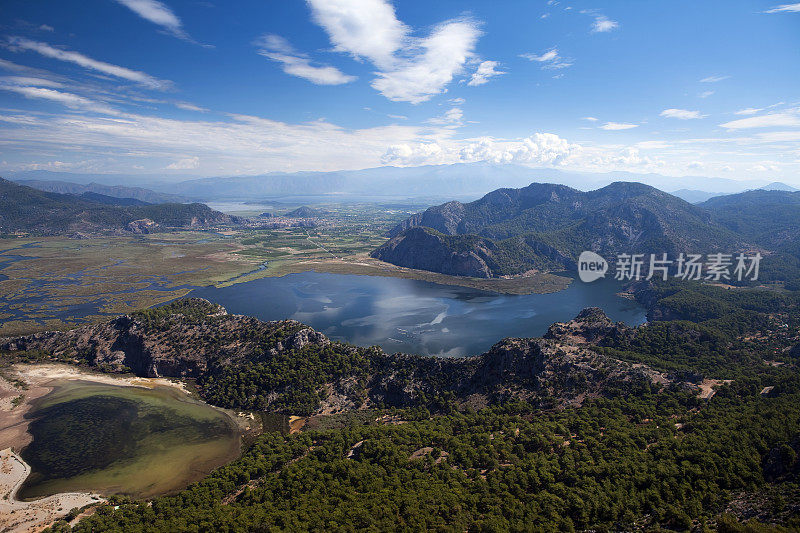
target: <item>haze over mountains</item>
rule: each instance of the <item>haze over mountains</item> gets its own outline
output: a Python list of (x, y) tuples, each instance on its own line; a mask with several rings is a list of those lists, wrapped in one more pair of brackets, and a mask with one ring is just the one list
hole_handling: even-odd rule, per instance
[[(461, 199), (474, 199), (500, 187), (523, 187), (533, 182), (557, 183), (581, 190), (593, 190), (617, 181), (638, 181), (666, 191), (679, 191), (678, 195), (692, 202), (703, 201), (714, 195), (736, 193), (769, 185), (769, 180), (737, 180), (696, 176), (672, 177), (655, 174), (638, 174), (626, 172), (595, 173), (570, 171), (547, 168), (533, 168), (512, 164), (467, 163), (447, 165), (433, 165), (414, 167), (394, 167), (388, 166), (368, 169), (325, 172), (271, 173), (261, 175), (186, 179), (179, 176), (157, 175), (74, 174), (65, 172), (31, 171), (12, 173), (11, 178), (15, 180), (65, 181), (86, 185), (94, 182), (93, 192), (114, 195), (98, 189), (99, 185), (111, 185), (142, 186), (157, 192), (200, 201), (223, 200), (248, 200), (286, 195), (330, 195), (336, 197), (431, 197)], [(131, 197), (146, 201), (154, 201), (127, 193)], [(54, 190), (54, 192), (73, 192), (70, 190)]]

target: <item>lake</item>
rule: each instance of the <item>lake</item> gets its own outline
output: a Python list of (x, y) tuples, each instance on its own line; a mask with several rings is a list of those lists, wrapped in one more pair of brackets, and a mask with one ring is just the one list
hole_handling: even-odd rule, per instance
[(144, 498), (179, 490), (240, 456), (240, 435), (236, 423), (225, 413), (193, 399), (173, 387), (157, 386), (151, 388), (111, 385), (89, 381), (64, 379), (57, 381), (52, 392), (32, 402), (32, 411), (25, 416), (31, 419), (29, 429), (34, 440), (20, 452), (33, 470), (18, 494), (25, 499), (37, 498), (61, 492), (97, 491), (103, 494), (124, 494)]
[(636, 325), (645, 322), (645, 309), (633, 301), (616, 296), (621, 286), (612, 280), (601, 280), (590, 284), (574, 281), (566, 290), (550, 294), (504, 295), (467, 288), (399, 278), (305, 272), (281, 277), (264, 278), (221, 288), (207, 287), (193, 290), (191, 295), (223, 305), (230, 313), (254, 316), (263, 320), (296, 319), (335, 339), (363, 346), (379, 345), (386, 351), (442, 356), (480, 355), (503, 337), (524, 337), (541, 336), (553, 322), (570, 320), (586, 307), (599, 306), (614, 320)]

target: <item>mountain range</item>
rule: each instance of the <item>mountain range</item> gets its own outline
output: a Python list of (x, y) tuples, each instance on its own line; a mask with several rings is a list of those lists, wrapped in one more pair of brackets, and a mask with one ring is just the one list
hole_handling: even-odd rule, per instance
[(235, 218), (214, 210), (203, 204), (197, 203), (188, 204), (173, 203), (150, 205), (134, 199), (122, 200), (94, 193), (79, 196), (41, 191), (0, 178), (0, 234), (22, 232), (44, 235), (68, 232), (110, 233), (129, 232), (149, 232), (161, 226), (172, 227), (203, 226), (233, 222)]
[[(443, 165), (430, 165), (414, 167), (382, 167), (365, 169), (321, 172), (274, 172), (248, 176), (212, 177), (195, 179), (185, 176), (164, 174), (148, 175), (85, 174), (43, 171), (23, 171), (9, 174), (14, 180), (63, 181), (84, 184), (136, 184), (162, 193), (200, 201), (223, 200), (246, 200), (284, 196), (333, 195), (337, 198), (357, 197), (450, 198), (465, 200), (474, 199), (500, 187), (523, 187), (535, 181), (543, 181), (565, 185), (581, 190), (596, 189), (617, 181), (634, 181), (648, 184), (666, 191), (695, 191), (704, 195), (689, 201), (702, 201), (714, 195), (736, 193), (765, 186), (769, 181), (756, 179), (743, 181), (721, 178), (698, 176), (673, 177), (650, 173), (612, 172), (603, 173), (582, 172), (548, 168), (532, 168), (518, 165), (478, 162)], [(127, 193), (128, 196), (152, 203), (157, 201)], [(94, 189), (94, 192), (118, 196), (107, 191)], [(64, 189), (53, 192), (72, 192)]]
[(473, 277), (492, 277), (519, 274), (532, 269), (573, 269), (578, 255), (584, 250), (591, 250), (607, 258), (620, 253), (665, 253), (673, 257), (679, 253), (735, 252), (756, 248), (797, 255), (792, 247), (797, 248), (800, 193), (771, 190), (757, 190), (715, 198), (696, 206), (646, 184), (618, 182), (593, 191), (585, 192), (561, 185), (535, 183), (520, 189), (498, 189), (473, 202), (465, 203), (454, 201), (432, 207), (405, 220), (389, 232), (390, 240), (372, 253), (373, 257), (405, 267)]

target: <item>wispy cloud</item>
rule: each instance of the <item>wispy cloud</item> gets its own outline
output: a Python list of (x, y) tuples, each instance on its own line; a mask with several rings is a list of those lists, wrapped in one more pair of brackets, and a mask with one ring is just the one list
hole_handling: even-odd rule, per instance
[[(193, 38), (189, 36), (183, 28), (182, 22), (167, 5), (157, 0), (115, 0), (120, 4), (128, 8), (144, 19), (163, 28), (167, 32), (181, 39), (198, 44)], [(212, 45), (202, 45), (208, 47)]]
[(171, 81), (158, 79), (143, 72), (134, 70), (93, 59), (80, 53), (56, 48), (46, 43), (34, 41), (20, 37), (8, 37), (9, 48), (15, 51), (33, 51), (47, 57), (75, 64), (84, 68), (140, 84), (152, 89), (165, 90), (172, 88), (173, 84)]
[(700, 98), (706, 98), (711, 96), (716, 93), (714, 92), (716, 91), (710, 90), (699, 93), (698, 96)]
[(539, 55), (530, 53), (522, 54), (519, 56), (530, 61), (537, 62), (542, 64), (542, 69), (560, 69), (569, 67), (573, 64), (572, 60), (561, 57), (556, 46)]
[(715, 83), (731, 78), (731, 76), (727, 75), (716, 75), (714, 76), (709, 76), (704, 78), (699, 81), (702, 83)]
[(791, 109), (782, 112), (770, 113), (764, 115), (735, 120), (720, 124), (720, 126), (731, 130), (774, 127), (795, 127), (800, 126), (800, 109)]
[(456, 75), (462, 73), (467, 61), (475, 58), (474, 48), (481, 33), (478, 22), (468, 18), (450, 20), (435, 26), (427, 37), (413, 37), (411, 29), (397, 18), (393, 6), (386, 0), (307, 0), (312, 10), (313, 20), (325, 30), (336, 51), (349, 54), (356, 59), (369, 61), (377, 67), (377, 78), (372, 81), (371, 86), (390, 100), (414, 103), (420, 103), (446, 91), (446, 87)]
[(496, 70), (499, 62), (493, 61), (483, 61), (473, 73), (467, 85), (472, 86), (477, 86), (485, 84), (493, 77), (505, 74), (505, 72)]
[(800, 12), (800, 3), (794, 3), (792, 4), (787, 4), (779, 5), (765, 11), (763, 13), (775, 13), (796, 12)]
[(589, 116), (585, 117), (582, 119), (585, 120), (592, 122), (597, 122), (599, 119), (595, 117)]
[(698, 111), (670, 108), (671, 109), (666, 109), (661, 112), (659, 116), (670, 118), (675, 118), (683, 120), (698, 119), (703, 118), (707, 115), (703, 115)]
[(427, 123), (446, 126), (451, 128), (460, 126), (462, 125), (463, 111), (459, 108), (454, 107), (445, 112), (442, 116), (432, 118), (427, 121)]
[(0, 84), (0, 90), (16, 93), (30, 99), (40, 99), (52, 101), (73, 109), (80, 109), (107, 114), (118, 114), (115, 110), (106, 105), (81, 96), (48, 88), (40, 87)]
[(635, 128), (639, 126), (638, 124), (625, 123), (613, 122), (607, 122), (600, 127), (601, 129), (610, 131), (625, 130)]
[(295, 50), (284, 38), (273, 34), (261, 36), (255, 43), (259, 54), (273, 61), (281, 63), (284, 72), (290, 75), (302, 78), (318, 85), (337, 85), (344, 84), (354, 81), (357, 77), (343, 73), (337, 68), (326, 65), (317, 66), (312, 64), (308, 56)]

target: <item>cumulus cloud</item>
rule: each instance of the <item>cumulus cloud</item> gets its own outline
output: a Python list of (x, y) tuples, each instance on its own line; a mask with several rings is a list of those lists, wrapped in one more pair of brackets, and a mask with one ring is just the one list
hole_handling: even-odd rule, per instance
[(259, 54), (271, 60), (282, 64), (283, 71), (287, 74), (305, 79), (317, 85), (338, 85), (355, 81), (356, 77), (344, 73), (334, 67), (325, 65), (317, 66), (312, 64), (310, 59), (307, 55), (298, 52), (283, 38), (277, 35), (268, 34), (261, 37), (255, 42)]
[(493, 61), (482, 61), (473, 74), (468, 84), (470, 86), (477, 86), (482, 85), (488, 82), (490, 78), (500, 75), (505, 74), (505, 72), (496, 70), (499, 62)]
[(661, 112), (659, 116), (670, 118), (675, 118), (683, 120), (695, 119), (699, 119), (704, 117), (707, 115), (703, 115), (698, 111), (670, 108), (671, 109), (666, 109)]
[(460, 143), (446, 142), (428, 142), (391, 145), (382, 158), (383, 164), (413, 165), (439, 163), (480, 162), (558, 165), (570, 156), (580, 151), (580, 146), (572, 143), (554, 134), (546, 133), (536, 133), (529, 137), (514, 141), (498, 141), (489, 137)]
[(474, 48), (481, 33), (477, 21), (465, 18), (447, 21), (435, 26), (428, 36), (416, 37), (412, 35), (412, 29), (397, 19), (393, 6), (385, 0), (308, 0), (314, 21), (326, 31), (335, 51), (349, 54), (358, 60), (371, 62), (378, 70), (371, 86), (390, 100), (414, 103), (420, 103), (446, 91), (446, 86), (458, 75), (462, 73), (467, 62), (475, 57)]
[(184, 158), (166, 166), (165, 169), (172, 170), (182, 170), (195, 169), (200, 166), (200, 162), (199, 157), (193, 157), (189, 158)]
[(460, 108), (454, 107), (447, 111), (441, 116), (430, 119), (427, 122), (431, 124), (446, 125), (450, 127), (462, 125), (463, 112)]
[(130, 81), (152, 89), (163, 90), (170, 89), (173, 85), (171, 81), (158, 79), (143, 72), (138, 71), (96, 60), (78, 52), (70, 51), (54, 47), (46, 43), (35, 41), (20, 37), (9, 37), (8, 42), (11, 49), (15, 51), (32, 51), (46, 57), (72, 63), (87, 69)]
[(800, 3), (794, 3), (792, 4), (787, 4), (779, 5), (765, 11), (763, 13), (775, 13), (796, 12), (800, 12)]
[(541, 63), (543, 69), (560, 69), (569, 67), (573, 64), (572, 60), (561, 57), (556, 46), (539, 55), (529, 53), (520, 55), (520, 57), (527, 59), (530, 61)]
[(638, 124), (611, 122), (607, 122), (600, 127), (601, 129), (606, 130), (612, 131), (632, 129), (638, 127)]

